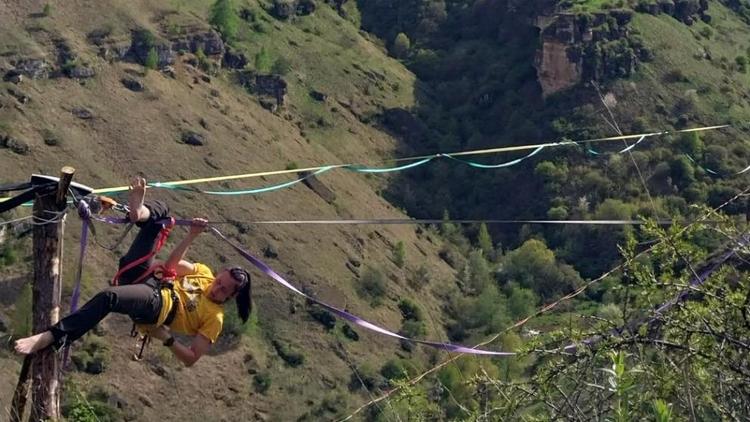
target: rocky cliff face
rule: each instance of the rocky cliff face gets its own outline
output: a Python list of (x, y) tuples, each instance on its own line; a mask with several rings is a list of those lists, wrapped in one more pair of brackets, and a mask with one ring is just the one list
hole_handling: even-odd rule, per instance
[(581, 82), (582, 68), (582, 61), (580, 55), (571, 57), (569, 51), (576, 43), (581, 41), (574, 24), (575, 15), (559, 15), (550, 20), (545, 17), (541, 17), (537, 24), (542, 25), (542, 45), (538, 51), (535, 65), (539, 81), (545, 96), (571, 87)]
[[(629, 27), (635, 12), (628, 9), (614, 9), (591, 14), (587, 13), (568, 13), (559, 11), (539, 16), (535, 22), (541, 33), (541, 46), (537, 53), (535, 65), (539, 81), (545, 96), (570, 88), (585, 80), (604, 80), (614, 78), (628, 77), (636, 71), (639, 63), (652, 59), (652, 53), (644, 46), (639, 37), (632, 35)], [(696, 19), (710, 21), (707, 2), (703, 0), (664, 0), (659, 3), (640, 5), (635, 9), (639, 12), (653, 14), (667, 14), (687, 25), (692, 25)]]

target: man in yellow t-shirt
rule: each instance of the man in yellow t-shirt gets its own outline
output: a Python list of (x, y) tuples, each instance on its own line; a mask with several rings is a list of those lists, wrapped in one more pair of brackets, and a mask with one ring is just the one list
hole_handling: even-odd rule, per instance
[[(132, 180), (129, 201), (129, 219), (141, 229), (129, 250), (120, 261), (120, 284), (101, 291), (77, 311), (67, 316), (44, 332), (17, 340), (14, 348), (20, 354), (29, 354), (50, 346), (61, 347), (71, 343), (90, 330), (110, 312), (127, 314), (140, 326), (147, 327), (152, 337), (159, 339), (187, 366), (194, 364), (218, 338), (223, 324), (223, 303), (235, 298), (239, 315), (245, 323), (249, 317), (251, 306), (250, 276), (244, 269), (237, 267), (226, 269), (215, 275), (206, 265), (183, 260), (186, 251), (195, 238), (207, 228), (207, 219), (193, 218), (188, 235), (182, 240), (163, 263), (155, 261), (148, 254), (152, 250), (161, 229), (161, 223), (168, 215), (168, 207), (160, 201), (144, 202), (146, 183), (141, 177)], [(176, 342), (170, 331), (194, 336), (189, 347)], [(175, 277), (170, 287), (158, 274), (172, 273)], [(150, 257), (137, 265), (131, 265), (144, 256)], [(144, 273), (145, 281), (139, 282)]]

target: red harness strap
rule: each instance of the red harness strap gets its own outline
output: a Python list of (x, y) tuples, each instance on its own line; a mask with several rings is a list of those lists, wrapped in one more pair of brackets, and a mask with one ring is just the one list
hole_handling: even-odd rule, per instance
[[(149, 260), (152, 257), (162, 248), (165, 243), (168, 236), (175, 224), (175, 219), (170, 217), (169, 223), (165, 224), (160, 231), (159, 236), (153, 250), (146, 255), (122, 267), (115, 275), (110, 284), (117, 287), (120, 276), (126, 271)], [(136, 284), (141, 282), (150, 274), (153, 267), (152, 266), (131, 283)], [(165, 268), (164, 273), (168, 272)]]

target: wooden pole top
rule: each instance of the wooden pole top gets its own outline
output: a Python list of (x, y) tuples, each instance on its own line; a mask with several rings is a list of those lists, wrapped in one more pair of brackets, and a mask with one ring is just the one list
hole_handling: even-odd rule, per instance
[(76, 170), (70, 166), (64, 166), (61, 170), (60, 178), (59, 179), (56, 197), (56, 203), (59, 209), (60, 208), (64, 207), (66, 202), (66, 195), (71, 183), (74, 174)]

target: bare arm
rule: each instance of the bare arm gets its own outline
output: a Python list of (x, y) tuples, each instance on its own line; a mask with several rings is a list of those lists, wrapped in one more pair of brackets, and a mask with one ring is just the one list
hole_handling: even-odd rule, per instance
[[(173, 353), (186, 367), (190, 367), (202, 357), (211, 347), (211, 343), (209, 339), (202, 334), (198, 334), (193, 339), (189, 347), (182, 344), (176, 341), (169, 348)], [(150, 332), (150, 336), (163, 341), (172, 336), (170, 332), (165, 326), (161, 326)]]
[(211, 344), (210, 340), (201, 334), (197, 334), (193, 339), (190, 346), (188, 347), (176, 341), (174, 343), (170, 348), (174, 355), (187, 367), (191, 366), (200, 359), (200, 357), (206, 353), (210, 348)]
[(191, 274), (195, 271), (193, 263), (183, 260), (183, 258), (188, 248), (199, 234), (203, 232), (207, 226), (208, 220), (201, 218), (194, 218), (191, 224), (190, 230), (188, 234), (175, 248), (171, 253), (169, 257), (163, 264), (165, 268), (176, 270), (178, 276), (189, 274)]

